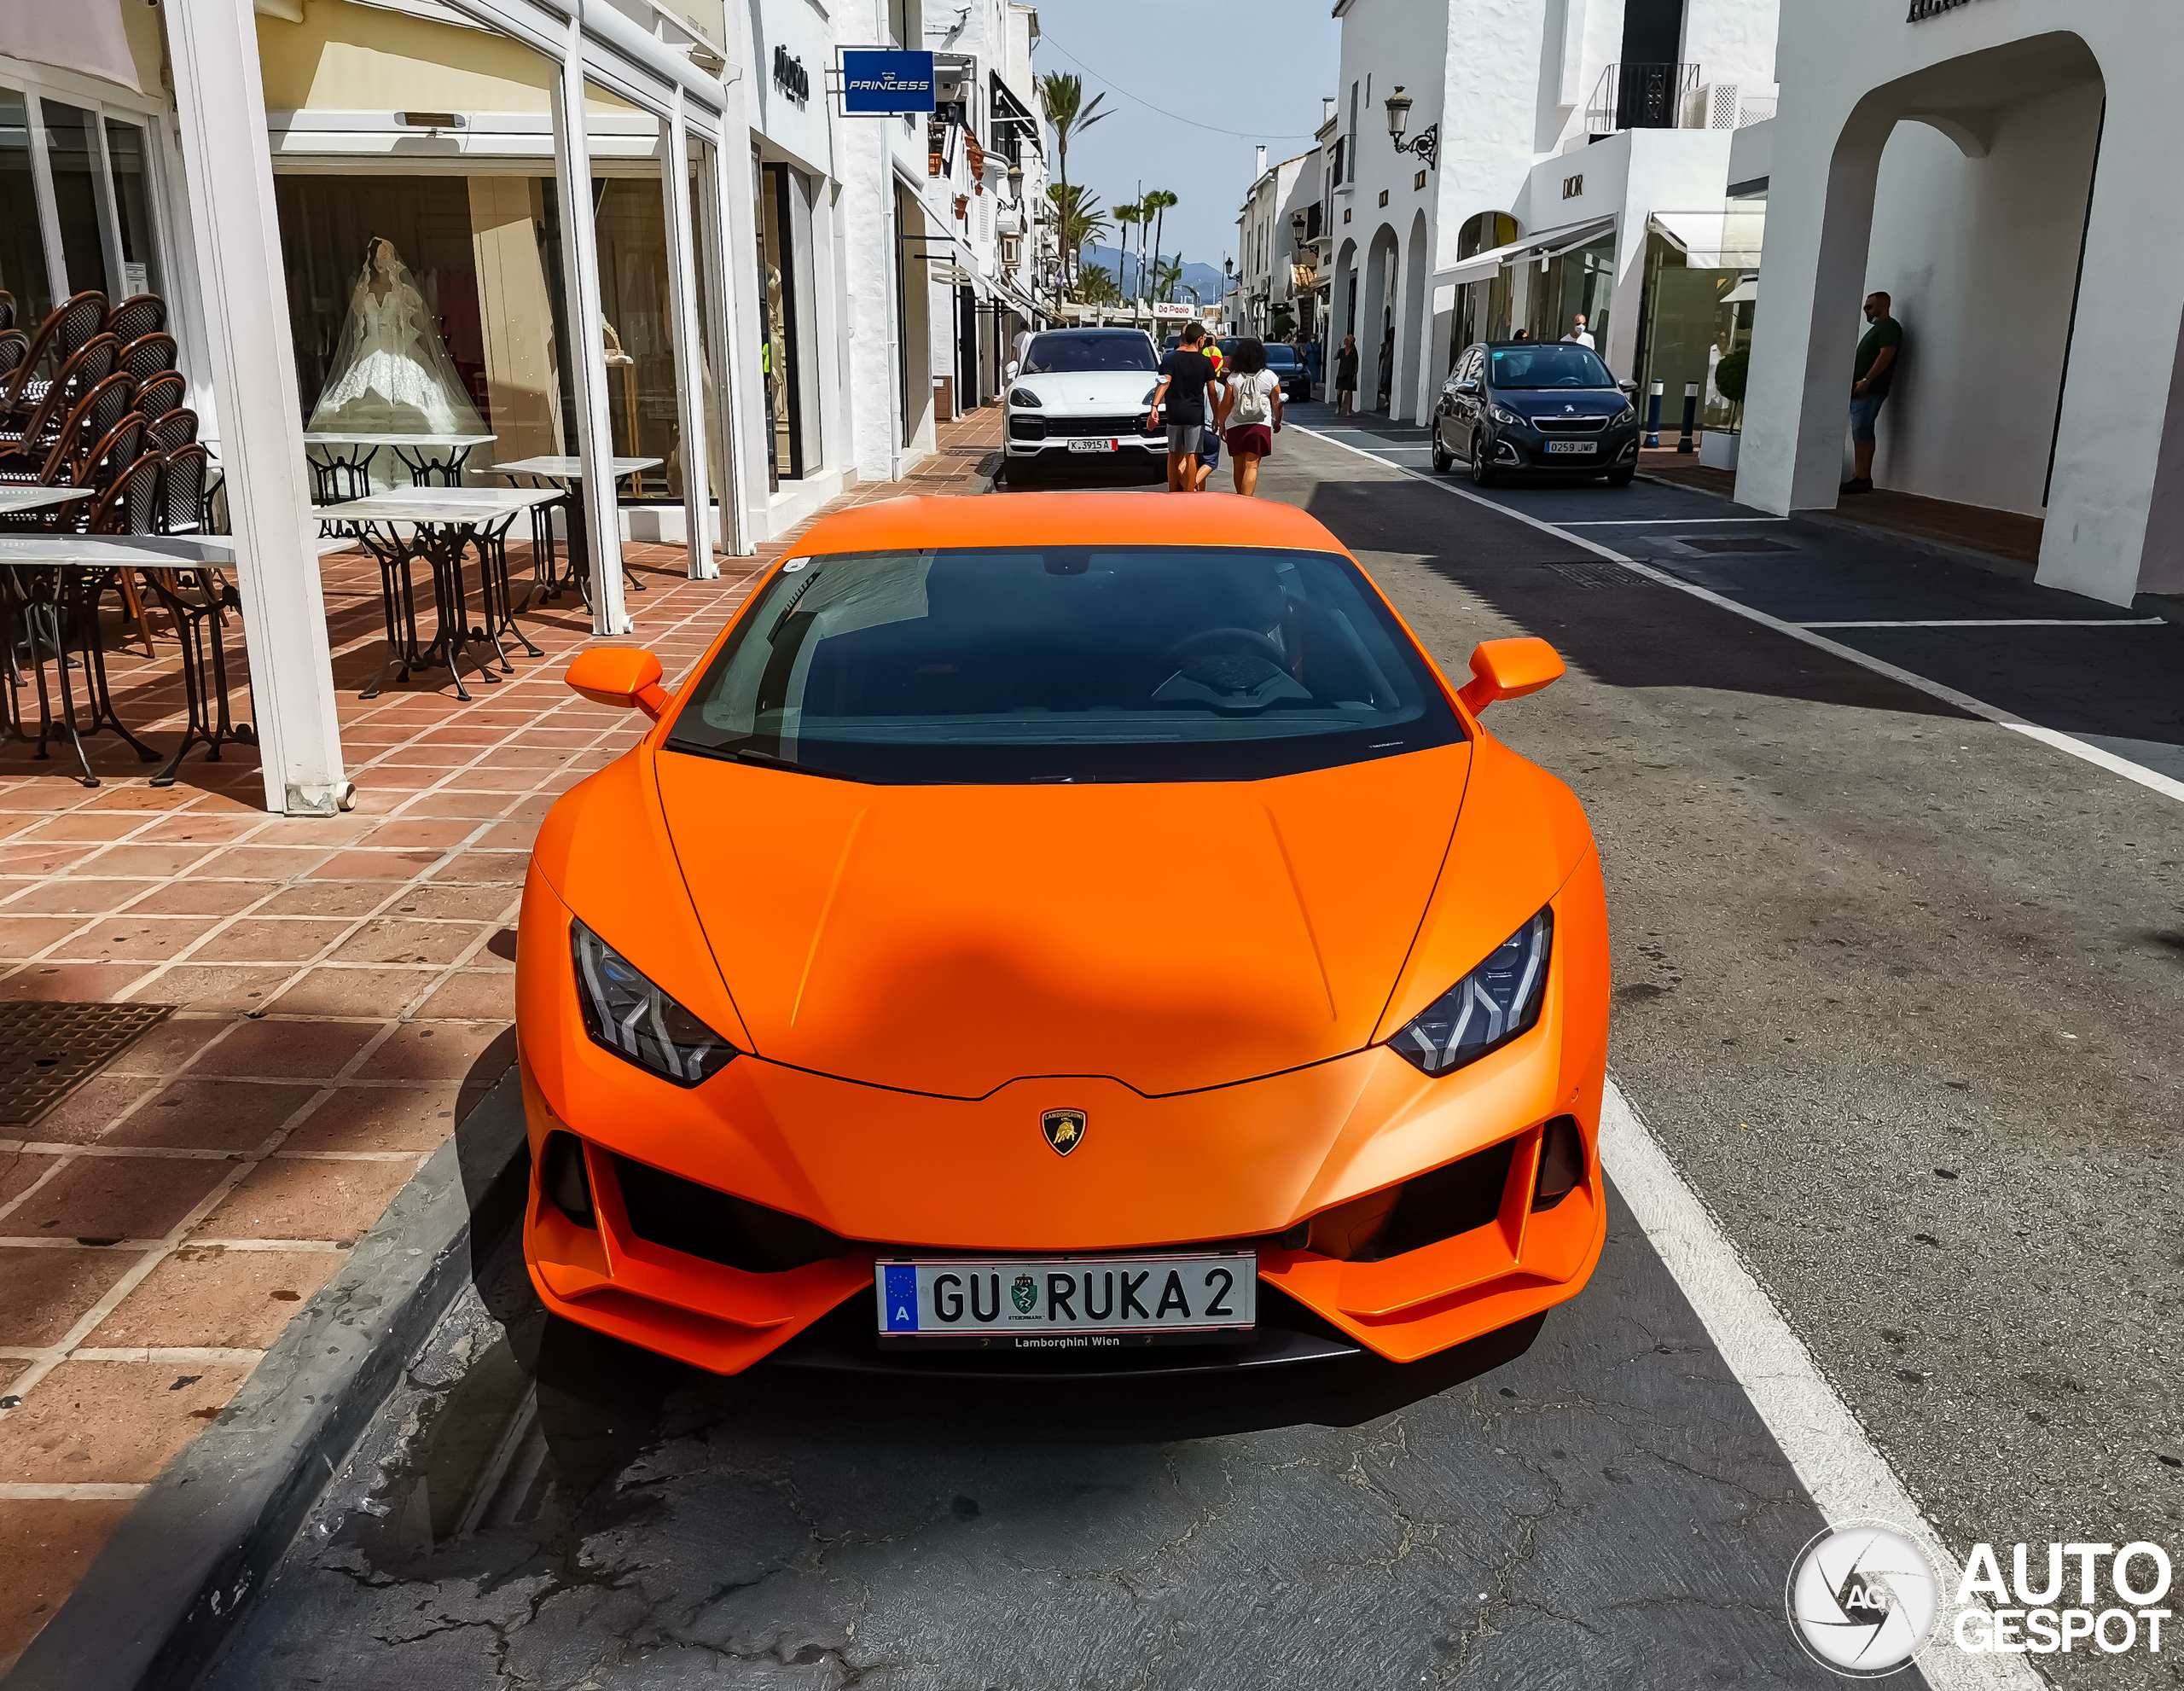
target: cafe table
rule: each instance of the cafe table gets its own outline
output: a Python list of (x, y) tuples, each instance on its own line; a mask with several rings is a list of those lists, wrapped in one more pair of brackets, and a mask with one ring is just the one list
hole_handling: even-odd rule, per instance
[[(192, 744), (204, 742), (215, 759), (224, 741), (253, 742), (251, 725), (230, 721), (226, 696), (226, 669), (216, 611), (235, 603), (231, 589), (213, 584), (209, 571), (235, 563), (234, 541), (227, 536), (87, 536), (71, 533), (0, 533), (0, 636), (12, 655), (19, 644), (26, 649), (36, 674), (40, 716), (37, 757), (44, 759), (49, 742), (65, 736), (77, 754), (85, 787), (98, 787), (81, 739), (108, 728), (148, 764), (160, 755), (128, 729), (115, 712), (101, 647), (98, 608), (103, 596), (128, 569), (146, 572), (162, 601), (177, 616), (189, 721), (181, 743), (152, 783), (171, 785), (183, 755)], [(72, 661), (82, 681), (84, 697), (79, 706), (71, 677)], [(198, 577), (194, 594), (181, 577)], [(322, 553), (348, 543), (320, 546)]]
[(302, 435), (314, 484), (314, 503), (323, 505), (371, 497), (370, 469), (380, 450), (390, 450), (410, 473), (414, 485), (460, 485), (468, 453), (498, 439), (493, 433), (432, 434), (332, 431), (313, 431)]
[[(377, 697), (391, 673), (406, 682), (413, 670), (446, 666), (460, 699), (469, 701), (460, 665), (468, 660), (488, 683), (500, 679), (472, 648), (487, 646), (507, 673), (514, 669), (499, 640), (504, 632), (522, 643), (530, 656), (543, 655), (517, 625), (507, 568), (505, 536), (517, 517), (560, 497), (549, 488), (413, 487), (339, 503), (340, 520), (379, 564), (388, 654), (362, 698)], [(431, 570), (437, 628), (430, 645), (421, 642), (411, 563), (421, 558)], [(462, 558), (467, 549), (478, 553), (484, 622), (470, 625)]]
[(54, 508), (69, 503), (95, 497), (98, 489), (73, 485), (51, 486), (29, 484), (0, 484), (0, 515)]
[[(555, 503), (567, 513), (569, 567), (566, 575), (557, 574), (550, 507), (541, 507), (534, 514), (533, 588), (530, 590), (548, 601), (556, 597), (566, 586), (576, 585), (588, 607), (590, 603), (588, 540), (584, 516), (582, 458), (572, 455), (547, 455), (484, 467), (479, 474), (526, 477), (560, 483), (566, 489)], [(650, 456), (615, 457), (610, 460), (612, 475), (618, 480), (663, 464), (664, 459)], [(624, 583), (641, 592), (644, 587), (624, 570)]]

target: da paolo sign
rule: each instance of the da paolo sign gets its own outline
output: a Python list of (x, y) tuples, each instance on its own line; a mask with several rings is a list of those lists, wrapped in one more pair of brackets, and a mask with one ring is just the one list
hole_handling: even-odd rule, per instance
[(931, 52), (845, 49), (842, 54), (844, 111), (845, 114), (890, 115), (932, 112), (936, 109), (934, 56)]

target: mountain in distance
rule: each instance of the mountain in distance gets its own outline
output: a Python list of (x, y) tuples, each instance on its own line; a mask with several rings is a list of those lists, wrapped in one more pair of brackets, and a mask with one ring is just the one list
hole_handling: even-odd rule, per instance
[[(1214, 304), (1226, 289), (1223, 270), (1215, 266), (1194, 261), (1184, 261), (1176, 298), (1187, 302), (1189, 297), (1182, 288), (1195, 288), (1203, 304)], [(1085, 266), (1100, 265), (1118, 277), (1118, 284), (1125, 294), (1131, 293), (1138, 267), (1138, 254), (1135, 246), (1124, 261), (1118, 248), (1093, 244), (1084, 247), (1082, 262)]]

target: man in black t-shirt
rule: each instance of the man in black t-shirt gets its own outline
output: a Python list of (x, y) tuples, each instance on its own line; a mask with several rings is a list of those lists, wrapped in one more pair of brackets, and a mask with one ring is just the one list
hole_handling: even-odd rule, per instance
[(1159, 368), (1161, 380), (1153, 397), (1148, 427), (1160, 423), (1165, 399), (1169, 488), (1171, 492), (1194, 491), (1196, 460), (1202, 433), (1207, 424), (1206, 386), (1216, 378), (1216, 365), (1203, 352), (1204, 328), (1194, 321), (1183, 327), (1177, 349), (1163, 357)]

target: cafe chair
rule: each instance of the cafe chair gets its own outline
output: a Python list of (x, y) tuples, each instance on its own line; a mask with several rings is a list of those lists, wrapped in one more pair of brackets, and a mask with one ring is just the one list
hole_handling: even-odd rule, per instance
[[(154, 450), (143, 452), (113, 480), (97, 499), (85, 531), (95, 535), (147, 535), (157, 533), (166, 460), (163, 453)], [(149, 656), (157, 654), (139, 590), (131, 572), (123, 571), (118, 578), (128, 619), (135, 622)]]
[[(177, 407), (148, 421), (148, 435), (160, 450), (171, 452), (197, 440), (198, 415), (189, 407)], [(140, 395), (139, 411), (143, 410)]]
[(143, 383), (137, 398), (137, 409), (150, 421), (156, 421), (181, 406), (186, 394), (186, 381), (178, 372), (169, 371), (152, 377)]
[(17, 315), (17, 307), (14, 295), (7, 290), (0, 289), (0, 330), (9, 330), (14, 328)]
[(24, 367), (29, 350), (29, 336), (24, 332), (12, 328), (0, 332), (0, 394), (3, 394), (18, 371)]
[(78, 351), (45, 388), (36, 406), (17, 424), (0, 424), (0, 452), (12, 449), (41, 456), (74, 409), (91, 390), (112, 374), (113, 357), (118, 348), (109, 337), (98, 337)]
[(167, 310), (163, 298), (156, 293), (146, 293), (129, 297), (113, 306), (107, 315), (103, 328), (126, 345), (142, 336), (165, 329), (167, 319)]
[(210, 462), (206, 447), (193, 442), (164, 455), (165, 468), (158, 513), (159, 532), (163, 534), (192, 534), (204, 532), (204, 508)]
[(116, 366), (142, 383), (149, 381), (153, 376), (176, 369), (177, 349), (173, 336), (162, 332), (153, 332), (121, 345)]
[(56, 363), (64, 363), (104, 331), (107, 306), (107, 296), (99, 290), (86, 290), (75, 294), (55, 308), (52, 316), (58, 324), (49, 357)]

